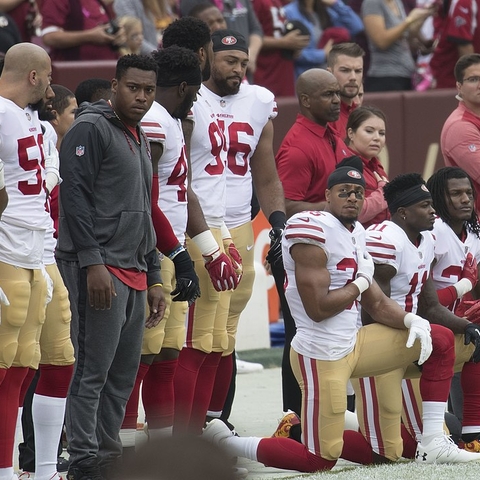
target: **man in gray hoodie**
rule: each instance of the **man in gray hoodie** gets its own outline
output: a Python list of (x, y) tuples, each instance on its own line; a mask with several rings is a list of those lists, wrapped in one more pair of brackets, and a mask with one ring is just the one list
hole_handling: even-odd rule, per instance
[[(62, 185), (60, 191), (59, 238), (57, 252), (58, 264), (69, 292), (72, 309), (72, 338), (76, 352), (76, 368), (67, 400), (66, 415), (68, 450), (72, 462), (68, 474), (69, 480), (102, 480), (121, 454), (119, 434), (126, 404), (133, 386), (139, 362), (144, 327), (157, 325), (164, 315), (165, 301), (162, 293), (159, 260), (155, 248), (156, 240), (151, 217), (152, 168), (148, 141), (138, 124), (154, 102), (156, 85), (156, 62), (149, 57), (129, 55), (119, 59), (112, 85), (112, 96), (109, 102), (102, 100), (84, 108), (63, 140), (60, 153)], [(150, 314), (144, 312), (148, 300)]]

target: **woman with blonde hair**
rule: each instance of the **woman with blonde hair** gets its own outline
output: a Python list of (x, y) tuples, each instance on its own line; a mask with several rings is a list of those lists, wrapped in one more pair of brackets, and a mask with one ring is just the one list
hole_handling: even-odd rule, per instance
[(163, 31), (176, 17), (173, 12), (168, 0), (114, 0), (113, 8), (118, 17), (125, 16), (130, 16), (137, 17), (141, 21), (143, 28), (143, 39), (141, 49), (141, 54), (148, 54), (157, 49), (160, 43)]

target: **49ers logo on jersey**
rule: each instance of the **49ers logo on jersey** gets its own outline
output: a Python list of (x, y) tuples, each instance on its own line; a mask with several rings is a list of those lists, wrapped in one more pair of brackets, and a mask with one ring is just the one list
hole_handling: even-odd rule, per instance
[(227, 37), (223, 37), (221, 41), (224, 45), (234, 45), (237, 43), (237, 39), (233, 36), (225, 36)]

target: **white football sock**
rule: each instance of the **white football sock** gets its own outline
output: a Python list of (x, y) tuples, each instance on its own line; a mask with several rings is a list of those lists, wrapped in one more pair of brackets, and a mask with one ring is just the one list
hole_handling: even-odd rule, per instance
[(446, 408), (446, 402), (438, 402), (428, 401), (426, 402), (422, 402), (423, 412), (422, 418), (423, 426), (422, 439), (426, 437), (439, 436), (444, 434), (444, 416)]
[(58, 453), (58, 447), (63, 427), (65, 410), (66, 398), (50, 397), (34, 394), (32, 409), (35, 437), (36, 466), (35, 477), (38, 480), (49, 480), (56, 473), (56, 469)]

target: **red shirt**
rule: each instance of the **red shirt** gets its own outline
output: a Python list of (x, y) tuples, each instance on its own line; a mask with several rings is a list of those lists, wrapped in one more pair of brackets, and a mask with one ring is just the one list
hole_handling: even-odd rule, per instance
[(325, 200), (325, 191), (327, 187), (327, 178), (342, 159), (351, 155), (350, 151), (338, 134), (328, 124), (326, 128), (298, 113), (295, 123), (287, 133), (276, 155), (276, 163), (279, 176), (283, 185), (285, 198), (296, 201), (303, 201), (313, 203)]
[(448, 13), (445, 18), (435, 17), (434, 26), (438, 40), (438, 44), (434, 51), (430, 64), (431, 69), (436, 82), (436, 88), (455, 88), (456, 84), (454, 76), (454, 68), (459, 57), (457, 45), (473, 44), (474, 52), (480, 52), (480, 9), (476, 0), (452, 0)]
[[(77, 31), (88, 30), (98, 26), (103, 25), (109, 22), (110, 18), (102, 3), (98, 0), (78, 0), (75, 2), (68, 0), (43, 0), (41, 6), (41, 11), (43, 18), (42, 34), (44, 34), (62, 29), (66, 31)], [(110, 45), (104, 45), (84, 44), (77, 47), (57, 49), (53, 47), (50, 52), (51, 59), (56, 61), (91, 60), (114, 60), (118, 58), (118, 52), (112, 49)]]
[[(254, 76), (254, 80), (255, 84), (263, 86), (273, 92), (276, 97), (281, 96), (295, 96), (294, 81), (294, 68), (293, 59), (287, 59), (283, 57), (281, 49), (270, 49), (268, 50), (261, 50), (257, 58), (256, 70)], [(283, 6), (280, 0), (252, 0), (252, 4), (256, 15), (262, 27), (265, 36), (280, 38), (284, 33), (284, 26), (286, 19), (283, 10)]]
[[(377, 182), (374, 172), (378, 173), (382, 177), (388, 177), (380, 161), (375, 157), (369, 160), (361, 157), (363, 164), (363, 174), (366, 183), (365, 188), (365, 196), (366, 196), (362, 210), (359, 216), (359, 220), (365, 228), (373, 224), (377, 224), (389, 219), (390, 217), (386, 202), (383, 196), (383, 186), (386, 182)], [(358, 153), (352, 151), (352, 153), (358, 155)]]
[(476, 205), (475, 205), (477, 213), (480, 212), (480, 116), (475, 115), (467, 108), (463, 102), (459, 102), (458, 106), (447, 119), (443, 127), (441, 134), (441, 148), (446, 166), (458, 166), (467, 172), (473, 180), (475, 189), (477, 193)]
[(341, 101), (340, 106), (341, 107), (339, 119), (337, 121), (330, 124), (332, 128), (336, 129), (341, 138), (345, 139), (347, 135), (346, 130), (348, 120), (350, 113), (359, 106), (353, 102), (352, 105), (347, 105), (345, 102)]

